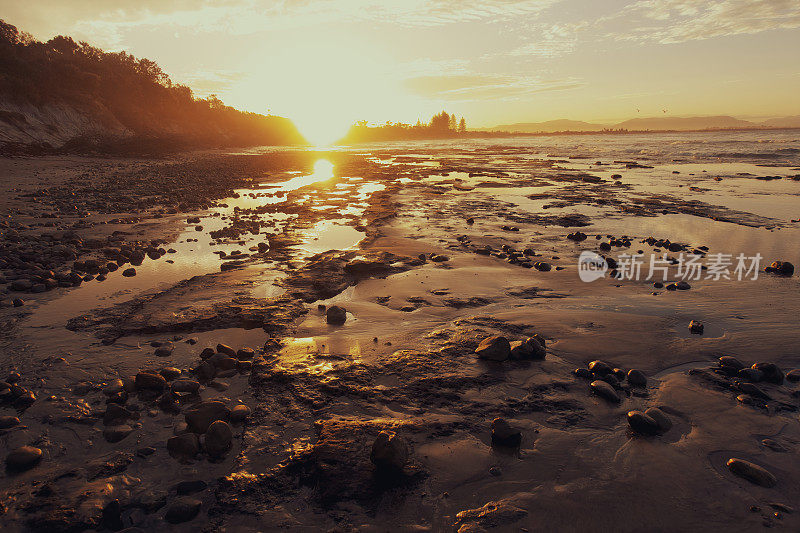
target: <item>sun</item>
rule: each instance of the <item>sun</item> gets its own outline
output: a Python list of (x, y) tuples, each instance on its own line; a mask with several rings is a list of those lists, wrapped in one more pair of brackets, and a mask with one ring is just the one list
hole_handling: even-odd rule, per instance
[(312, 34), (279, 48), (252, 55), (252, 72), (231, 90), (232, 101), (244, 103), (248, 109), (255, 110), (269, 106), (269, 113), (290, 118), (305, 138), (314, 145), (323, 146), (330, 145), (345, 135), (352, 124), (363, 119), (374, 121), (389, 120), (393, 117), (416, 116), (415, 105), (403, 90), (401, 81), (389, 67), (391, 62), (364, 43), (349, 42), (340, 35), (331, 36)]

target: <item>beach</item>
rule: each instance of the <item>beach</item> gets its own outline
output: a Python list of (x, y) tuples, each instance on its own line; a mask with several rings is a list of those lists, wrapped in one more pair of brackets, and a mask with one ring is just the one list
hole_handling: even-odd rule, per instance
[[(800, 264), (800, 134), (798, 130), (593, 135), (380, 143), (331, 149), (261, 148), (191, 152), (154, 159), (54, 156), (0, 159), (0, 300), (2, 421), (2, 458), (23, 447), (36, 448), (0, 475), (1, 518), (10, 530), (65, 531), (164, 527), (196, 532), (195, 515), (205, 515), (204, 530), (387, 531), (751, 531), (766, 527), (791, 531), (800, 528), (798, 467), (800, 380), (798, 273), (787, 270)], [(583, 279), (582, 252), (604, 263), (598, 278)]]

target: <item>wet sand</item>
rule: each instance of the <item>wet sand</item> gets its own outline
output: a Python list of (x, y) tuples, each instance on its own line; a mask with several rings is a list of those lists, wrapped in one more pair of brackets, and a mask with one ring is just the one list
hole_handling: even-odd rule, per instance
[[(583, 151), (534, 153), (526, 147), (369, 147), (352, 151), (195, 153), (164, 161), (55, 158), (1, 160), (3, 221), (2, 374), (12, 381), (2, 392), (2, 416), (18, 417), (20, 423), (0, 430), (2, 458), (22, 446), (38, 447), (43, 454), (30, 469), (6, 470), (0, 478), (0, 516), (10, 530), (63, 531), (118, 529), (360, 531), (635, 531), (797, 529), (800, 525), (798, 389), (790, 370), (800, 366), (798, 278), (761, 272), (757, 280), (692, 280), (688, 291), (653, 287), (653, 281), (606, 278), (585, 284), (578, 276), (578, 254), (587, 249), (617, 259), (624, 253), (743, 253), (798, 264), (800, 170), (791, 159), (771, 163), (600, 157)], [(537, 335), (546, 346), (545, 358), (481, 359), (475, 350), (490, 335), (520, 341)], [(395, 432), (408, 454), (399, 471), (369, 460), (381, 431)], [(629, 424), (626, 413), (658, 406), (672, 423), (649, 434)], [(765, 365), (749, 381), (717, 360), (727, 354), (745, 364), (772, 362), (787, 376), (778, 383)], [(232, 439), (195, 426), (198, 404), (230, 424)], [(502, 417), (521, 438), (519, 445), (503, 446), (491, 425)], [(734, 457), (768, 470), (774, 483), (749, 471), (726, 465)], [(333, 305), (347, 309), (344, 324), (328, 324), (325, 314)], [(589, 385), (596, 380), (606, 382), (619, 401), (609, 401)], [(625, 377), (632, 368), (648, 377), (644, 387)], [(594, 365), (597, 359), (620, 371), (621, 381)], [(693, 319), (704, 324), (702, 336), (687, 328)], [(578, 243), (566, 237), (578, 231), (588, 237)], [(665, 284), (678, 280), (676, 263)]]

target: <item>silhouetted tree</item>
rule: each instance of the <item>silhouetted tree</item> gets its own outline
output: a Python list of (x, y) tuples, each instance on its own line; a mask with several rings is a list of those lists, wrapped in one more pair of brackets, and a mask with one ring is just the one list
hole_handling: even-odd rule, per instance
[(181, 135), (192, 143), (259, 144), (293, 144), (303, 140), (292, 123), (282, 118), (242, 112), (224, 105), (215, 94), (205, 99), (196, 99), (188, 87), (174, 83), (153, 60), (136, 58), (125, 52), (107, 52), (65, 36), (57, 36), (46, 42), (40, 42), (0, 19), (0, 99), (28, 105), (63, 104), (85, 113), (105, 117), (111, 116), (136, 135), (151, 137), (162, 135)]
[(464, 117), (462, 117), (459, 124), (458, 131), (461, 133), (465, 133), (466, 131), (466, 122)]

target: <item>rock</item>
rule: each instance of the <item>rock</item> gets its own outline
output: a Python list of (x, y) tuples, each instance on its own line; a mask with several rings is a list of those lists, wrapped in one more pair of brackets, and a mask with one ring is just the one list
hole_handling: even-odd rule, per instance
[(231, 411), (229, 416), (232, 423), (239, 423), (243, 421), (250, 416), (251, 410), (248, 406), (241, 404), (234, 407)]
[(676, 283), (676, 288), (679, 290), (687, 290), (691, 289), (691, 285), (685, 281), (680, 281)]
[(149, 390), (162, 391), (167, 388), (167, 383), (163, 376), (154, 372), (139, 372), (135, 378), (135, 386), (137, 390)]
[(778, 366), (772, 363), (766, 363), (760, 362), (752, 365), (752, 368), (758, 370), (763, 373), (763, 379), (769, 383), (782, 384), (784, 380), (784, 375)]
[(722, 367), (727, 367), (735, 369), (737, 371), (743, 369), (745, 366), (741, 361), (736, 358), (732, 356), (723, 356), (719, 358), (719, 365)]
[(595, 380), (589, 385), (592, 392), (608, 401), (615, 403), (619, 403), (621, 400), (612, 386), (606, 382), (601, 380)]
[(188, 379), (179, 379), (172, 382), (170, 388), (171, 392), (178, 394), (194, 394), (198, 393), (201, 384), (197, 381)]
[(774, 261), (770, 266), (765, 268), (765, 271), (768, 272), (773, 273), (784, 276), (792, 276), (794, 272), (794, 267), (792, 263), (784, 261)]
[(165, 367), (158, 371), (167, 381), (172, 381), (180, 377), (182, 373), (180, 369), (173, 367)]
[(20, 472), (28, 470), (37, 465), (42, 460), (42, 450), (38, 448), (30, 446), (23, 446), (14, 450), (7, 455), (5, 462), (7, 470), (14, 472)]
[(217, 370), (215, 366), (207, 360), (201, 363), (195, 370), (194, 368), (194, 373), (200, 381), (207, 381), (213, 379), (216, 375)]
[(612, 367), (606, 363), (600, 360), (596, 360), (589, 363), (588, 368), (593, 374), (600, 376), (610, 374), (612, 371)]
[(333, 306), (328, 308), (326, 312), (326, 323), (333, 325), (341, 325), (345, 323), (347, 318), (345, 308), (338, 306)]
[(103, 418), (104, 425), (109, 426), (118, 425), (133, 417), (133, 413), (127, 409), (115, 403), (108, 403)]
[(169, 453), (173, 458), (182, 459), (190, 459), (195, 457), (199, 452), (200, 447), (198, 437), (193, 433), (182, 433), (182, 434), (171, 437), (167, 440), (167, 448)]
[(195, 518), (199, 513), (201, 506), (201, 501), (196, 499), (183, 496), (178, 498), (170, 505), (165, 513), (164, 520), (171, 524), (177, 524), (187, 522)]
[(23, 299), (19, 298), (16, 298), (12, 300), (12, 303), (13, 307), (21, 307), (25, 305), (25, 301)]
[(370, 455), (370, 459), (379, 471), (383, 471), (393, 473), (401, 472), (408, 460), (409, 453), (407, 444), (404, 439), (394, 432), (385, 430), (380, 432), (373, 444)]
[(122, 274), (125, 277), (132, 277), (136, 275), (136, 271), (135, 268), (128, 268), (123, 271)]
[(800, 381), (800, 369), (794, 369), (788, 372), (787, 371), (785, 378), (789, 381), (795, 383), (799, 381)]
[(630, 369), (627, 374), (627, 379), (630, 385), (637, 387), (645, 387), (647, 383), (647, 378), (643, 372), (637, 369)]
[(116, 379), (105, 386), (102, 391), (105, 395), (110, 396), (120, 393), (124, 390), (124, 382), (120, 379)]
[(664, 433), (668, 431), (672, 426), (672, 422), (666, 414), (660, 409), (656, 407), (652, 407), (645, 410), (644, 414), (648, 416), (654, 420), (658, 424), (659, 432)]
[(185, 412), (185, 419), (190, 430), (196, 433), (205, 433), (214, 421), (228, 419), (230, 411), (224, 403), (218, 400), (207, 400), (197, 404)]
[(516, 341), (510, 344), (510, 358), (515, 359), (531, 359), (540, 360), (545, 358), (546, 352), (546, 348), (534, 336), (523, 341)]
[(627, 420), (631, 428), (637, 433), (644, 435), (656, 435), (659, 431), (659, 425), (653, 418), (642, 412), (637, 410), (632, 410), (627, 413)]
[(757, 398), (760, 398), (766, 400), (771, 400), (772, 398), (766, 393), (754, 384), (746, 382), (737, 382), (736, 384), (739, 391)]
[(234, 357), (227, 356), (226, 354), (216, 354), (206, 361), (210, 363), (218, 370), (229, 370), (234, 369), (237, 367), (239, 360)]
[(199, 480), (189, 480), (180, 482), (176, 486), (176, 491), (178, 495), (188, 495), (196, 493), (206, 489), (208, 485), (205, 481)]
[(0, 430), (4, 429), (8, 429), (19, 425), (20, 421), (18, 417), (12, 416), (0, 416)]
[(255, 355), (255, 351), (251, 348), (246, 347), (238, 350), (236, 354), (236, 358), (240, 360), (252, 360)]
[(167, 357), (171, 355), (174, 350), (174, 345), (171, 341), (167, 341), (156, 348), (154, 354), (159, 357)]
[(200, 358), (204, 360), (208, 359), (216, 353), (214, 349), (209, 347), (207, 347), (202, 350), (200, 354)]
[(482, 359), (487, 359), (497, 361), (503, 361), (509, 358), (511, 349), (510, 343), (505, 337), (499, 336), (492, 336), (483, 339), (474, 352)]
[(205, 434), (204, 445), (208, 454), (213, 457), (219, 457), (225, 454), (231, 446), (233, 436), (232, 427), (226, 422), (221, 420), (217, 420), (210, 424)]
[(752, 368), (746, 368), (738, 371), (736, 374), (737, 377), (746, 381), (756, 383), (761, 382), (764, 378), (764, 373), (759, 370)]
[(133, 431), (132, 427), (126, 424), (122, 424), (120, 425), (116, 425), (108, 426), (103, 430), (103, 435), (107, 442), (114, 443), (118, 442), (124, 439)]
[[(217, 345), (216, 351), (217, 353), (226, 355), (232, 358), (236, 356), (236, 352), (234, 349), (227, 345), (221, 343)], [(201, 356), (202, 358), (202, 353)]]
[(594, 377), (592, 373), (588, 369), (584, 368), (576, 368), (573, 372), (573, 374), (577, 377), (585, 379), (591, 379)]
[(700, 322), (695, 320), (691, 320), (688, 326), (688, 327), (691, 333), (696, 334), (702, 334), (704, 331), (704, 325)]
[(726, 464), (730, 471), (736, 475), (749, 481), (754, 484), (769, 488), (773, 487), (777, 484), (777, 480), (774, 475), (762, 467), (743, 459), (731, 458)]
[(520, 431), (511, 427), (505, 419), (501, 418), (495, 418), (491, 425), (491, 438), (493, 446), (508, 447), (515, 448), (520, 446), (522, 436)]

